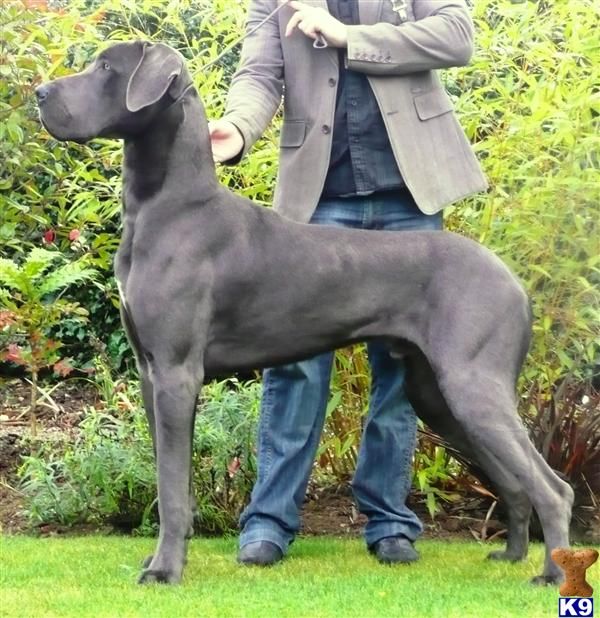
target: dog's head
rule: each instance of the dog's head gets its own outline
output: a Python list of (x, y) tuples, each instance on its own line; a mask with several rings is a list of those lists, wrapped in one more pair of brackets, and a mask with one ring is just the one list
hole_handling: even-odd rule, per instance
[(123, 138), (136, 135), (147, 125), (155, 114), (164, 109), (182, 94), (191, 81), (182, 56), (166, 44), (139, 42), (114, 44), (99, 54), (89, 67), (80, 73), (43, 84), (36, 89), (41, 121), (46, 129), (57, 139), (82, 143), (96, 137), (114, 137)]

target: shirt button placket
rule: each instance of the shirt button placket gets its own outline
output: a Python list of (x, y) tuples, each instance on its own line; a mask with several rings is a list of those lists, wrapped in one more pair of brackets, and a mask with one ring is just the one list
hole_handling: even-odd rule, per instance
[(348, 97), (347, 101), (350, 108), (347, 112), (348, 116), (348, 140), (350, 152), (350, 157), (355, 186), (358, 192), (365, 190), (366, 181), (365, 174), (365, 163), (360, 135), (360, 127), (358, 117), (358, 100), (361, 95), (357, 81), (350, 76), (348, 83)]

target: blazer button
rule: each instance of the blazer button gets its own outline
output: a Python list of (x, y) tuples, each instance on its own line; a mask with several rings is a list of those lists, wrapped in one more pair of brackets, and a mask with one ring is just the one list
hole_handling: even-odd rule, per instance
[(333, 87), (335, 86), (337, 82), (336, 79), (332, 78), (329, 78), (328, 83), (331, 87)]
[(329, 134), (331, 130), (330, 126), (328, 125), (323, 125), (321, 131), (325, 134)]

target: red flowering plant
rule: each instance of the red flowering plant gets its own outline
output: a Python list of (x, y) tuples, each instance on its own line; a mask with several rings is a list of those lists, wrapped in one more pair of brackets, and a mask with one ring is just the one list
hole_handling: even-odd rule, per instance
[(71, 370), (68, 359), (60, 358), (61, 343), (47, 337), (48, 331), (67, 315), (85, 321), (88, 312), (77, 303), (63, 298), (63, 294), (70, 286), (94, 279), (96, 271), (89, 267), (84, 259), (67, 262), (61, 253), (43, 248), (33, 248), (20, 266), (12, 260), (0, 259), (0, 360), (23, 366), (30, 373), (31, 396), (29, 407), (32, 431), (35, 431), (35, 412), (38, 405), (40, 390), (38, 383), (40, 370), (50, 367), (60, 376), (68, 375)]

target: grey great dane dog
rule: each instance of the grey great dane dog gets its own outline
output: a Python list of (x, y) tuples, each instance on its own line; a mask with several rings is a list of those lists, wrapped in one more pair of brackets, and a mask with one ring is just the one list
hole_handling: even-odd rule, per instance
[(406, 391), (419, 417), (457, 448), (476, 461), (494, 483), (509, 512), (507, 547), (491, 558), (517, 561), (527, 554), (529, 521), (532, 504), (541, 520), (546, 546), (545, 568), (535, 583), (557, 583), (563, 574), (550, 558), (552, 548), (567, 546), (573, 491), (555, 475), (529, 440), (516, 412), (516, 381), (529, 345), (531, 320), (528, 298), (516, 279), (498, 258), (477, 243), (448, 232), (370, 232), (294, 223), (227, 190), (217, 182), (204, 110), (181, 55), (165, 45), (133, 41), (108, 47), (84, 72), (42, 85), (36, 90), (43, 124), (56, 139), (83, 142), (99, 136), (124, 139), (123, 233), (114, 268), (120, 287), (123, 323), (136, 355), (145, 406), (157, 457), (160, 530), (157, 550), (146, 562), (139, 581), (179, 582), (182, 576), (195, 507), (190, 475), (192, 439), (197, 396), (205, 378), (234, 371), (283, 364), (355, 342), (376, 338), (386, 341), (391, 353), (407, 361)]

